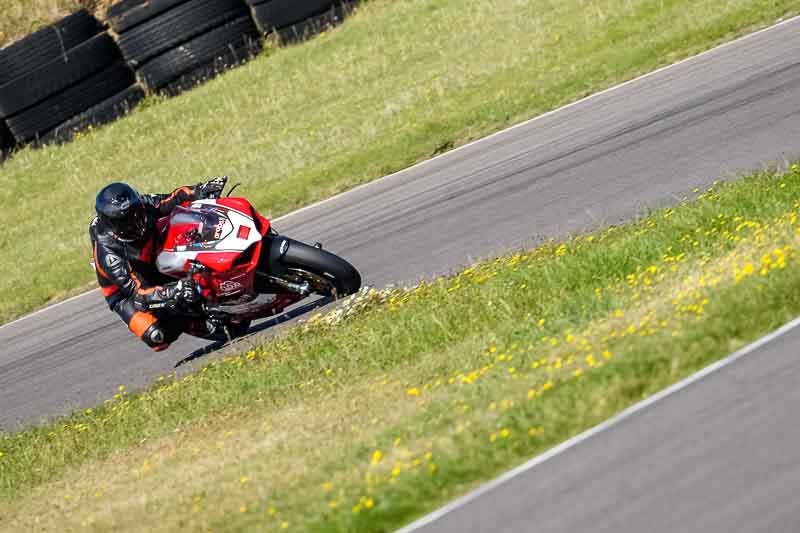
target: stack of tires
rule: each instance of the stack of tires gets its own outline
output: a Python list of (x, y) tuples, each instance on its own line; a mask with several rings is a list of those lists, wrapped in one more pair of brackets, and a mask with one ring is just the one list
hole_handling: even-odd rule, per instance
[(109, 9), (108, 20), (111, 30), (116, 33), (119, 46), (126, 61), (151, 91), (175, 94), (249, 58), (259, 47), (258, 31), (243, 0), (126, 0)]
[(282, 43), (304, 40), (329, 26), (338, 24), (345, 16), (342, 0), (245, 0), (252, 10), (254, 20), (260, 31), (264, 34), (277, 35)]
[(0, 115), (18, 144), (41, 141), (66, 140), (77, 130), (111, 121), (129, 109), (145, 93), (136, 85), (133, 73), (123, 61), (116, 44), (96, 19), (85, 10), (79, 10), (71, 15), (38, 31), (0, 51)]
[(0, 119), (0, 161), (3, 161), (11, 152), (16, 144), (14, 139), (4, 120)]

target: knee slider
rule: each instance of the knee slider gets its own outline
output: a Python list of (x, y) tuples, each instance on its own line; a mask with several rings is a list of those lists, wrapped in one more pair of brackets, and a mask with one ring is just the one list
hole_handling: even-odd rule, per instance
[(142, 341), (146, 343), (150, 347), (156, 350), (164, 349), (168, 346), (170, 341), (166, 332), (158, 323), (154, 323), (147, 328), (141, 336)]

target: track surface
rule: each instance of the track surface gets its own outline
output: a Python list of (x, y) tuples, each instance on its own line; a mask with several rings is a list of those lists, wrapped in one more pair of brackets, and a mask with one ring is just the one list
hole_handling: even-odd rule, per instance
[[(648, 207), (674, 203), (694, 187), (760, 167), (800, 157), (800, 19), (792, 21), (591, 98), (282, 219), (276, 228), (297, 239), (323, 241), (327, 248), (350, 259), (362, 271), (366, 282), (375, 285), (407, 281), (446, 272), (473, 260), (516, 246), (627, 219)], [(114, 394), (119, 384), (135, 389), (172, 370), (175, 363), (207, 343), (185, 336), (167, 352), (152, 353), (129, 333), (94, 292), (0, 328), (0, 426), (5, 429), (95, 403)]]
[(800, 327), (796, 327), (767, 344), (661, 400), (530, 469), (422, 527), (411, 527), (399, 533), (516, 533), (528, 531), (561, 532), (667, 533), (790, 532), (799, 530), (800, 513), (795, 496), (800, 488), (800, 464), (797, 460), (797, 444), (800, 434), (797, 422), (797, 406), (800, 402), (800, 367), (797, 363)]

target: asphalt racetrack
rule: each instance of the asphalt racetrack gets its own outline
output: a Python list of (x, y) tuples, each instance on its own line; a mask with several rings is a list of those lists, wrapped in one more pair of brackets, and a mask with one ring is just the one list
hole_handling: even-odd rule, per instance
[[(279, 231), (297, 239), (323, 242), (327, 248), (353, 261), (370, 285), (402, 283), (447, 272), (472, 261), (511, 248), (628, 219), (649, 207), (675, 203), (692, 189), (751, 170), (800, 157), (800, 19), (796, 19), (493, 136), (397, 174), (282, 218), (275, 225)], [(132, 336), (103, 302), (98, 290), (0, 327), (0, 428), (7, 430), (110, 398), (120, 384), (134, 390), (173, 370), (176, 363), (209, 343), (185, 336), (166, 352), (154, 353)], [(247, 195), (247, 176), (234, 176), (245, 183), (240, 193)], [(785, 382), (787, 395), (796, 382)], [(752, 411), (751, 416), (766, 416), (768, 412)], [(686, 464), (693, 477), (699, 472)]]

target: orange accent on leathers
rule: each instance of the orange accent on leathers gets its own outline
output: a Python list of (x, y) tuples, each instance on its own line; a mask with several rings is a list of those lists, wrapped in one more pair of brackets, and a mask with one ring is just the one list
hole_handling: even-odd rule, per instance
[(119, 291), (119, 287), (115, 285), (110, 285), (112, 286), (104, 287), (100, 287), (102, 292), (105, 297), (109, 297), (115, 294)]
[(155, 287), (144, 289), (142, 288), (142, 284), (137, 275), (133, 272), (131, 272), (131, 276), (137, 286), (137, 294), (152, 294), (157, 290), (162, 287)]
[(159, 203), (159, 207), (162, 203), (170, 201), (177, 196), (178, 192), (183, 192), (188, 195), (192, 195), (194, 192), (194, 190), (187, 186), (183, 186), (173, 191), (170, 195), (163, 199)]
[(138, 311), (133, 316), (128, 324), (130, 331), (140, 338), (146, 332), (148, 328), (156, 322), (157, 318), (152, 314)]

